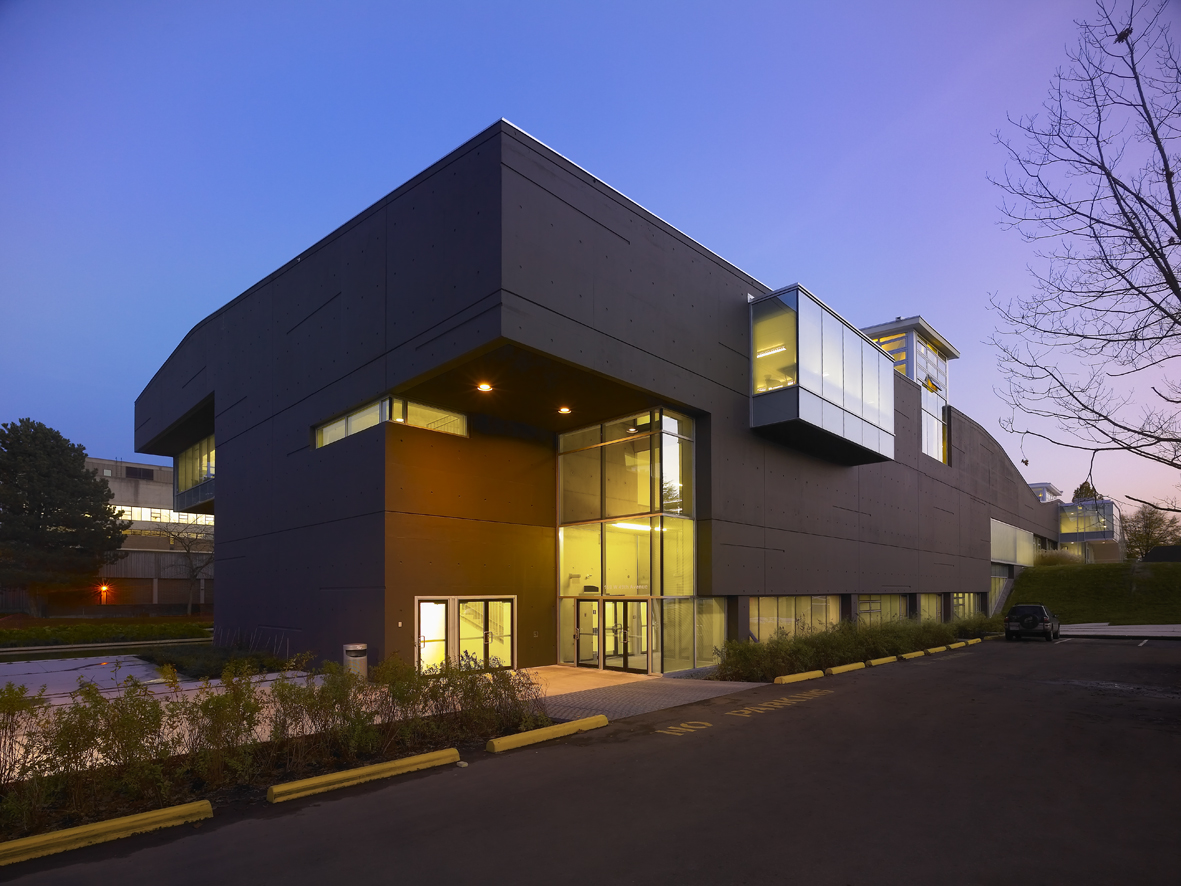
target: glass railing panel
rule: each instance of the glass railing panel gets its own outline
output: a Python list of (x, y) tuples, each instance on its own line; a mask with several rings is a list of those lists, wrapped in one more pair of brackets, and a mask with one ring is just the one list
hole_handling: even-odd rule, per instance
[(843, 407), (844, 393), (844, 373), (843, 342), (844, 324), (834, 315), (824, 310), (822, 317), (822, 350), (823, 388), (820, 392), (826, 401)]
[(798, 300), (798, 316), (799, 338), (798, 352), (799, 364), (798, 370), (800, 386), (817, 394), (823, 394), (822, 327), (823, 309), (813, 299), (801, 294)]
[(862, 371), (862, 348), (863, 340), (857, 332), (846, 325), (843, 331), (843, 371), (844, 407), (847, 412), (859, 417), (863, 414)]
[(876, 426), (880, 424), (879, 399), (879, 367), (885, 359), (881, 353), (871, 342), (861, 341), (862, 359), (862, 392), (863, 410), (862, 414), (865, 420)]

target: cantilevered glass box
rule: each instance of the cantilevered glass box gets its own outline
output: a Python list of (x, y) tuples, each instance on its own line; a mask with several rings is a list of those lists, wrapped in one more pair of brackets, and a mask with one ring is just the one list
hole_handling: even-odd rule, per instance
[(752, 378), (751, 427), (761, 434), (811, 454), (843, 464), (852, 465), (891, 460), (894, 454), (894, 361), (886, 352), (797, 283), (751, 302)]

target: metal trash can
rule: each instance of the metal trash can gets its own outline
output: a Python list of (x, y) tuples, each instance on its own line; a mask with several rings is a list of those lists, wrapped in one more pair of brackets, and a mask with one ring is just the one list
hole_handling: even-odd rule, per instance
[(367, 679), (367, 644), (361, 643), (357, 644), (344, 644), (343, 649), (343, 662), (346, 673), (354, 674)]

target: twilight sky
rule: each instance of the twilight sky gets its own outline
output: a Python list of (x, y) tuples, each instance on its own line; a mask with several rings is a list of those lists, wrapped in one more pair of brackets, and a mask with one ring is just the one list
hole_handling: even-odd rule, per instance
[[(1031, 249), (998, 225), (1000, 194), (984, 178), (1005, 164), (991, 134), (1012, 114), (1036, 111), (1078, 19), (1092, 15), (1090, 0), (938, 2), (606, 2), (600, 3), (130, 2), (0, 0), (0, 422), (30, 416), (57, 428), (97, 456), (160, 462), (132, 452), (133, 401), (193, 324), (501, 116), (506, 118), (771, 287), (800, 281), (861, 327), (919, 312), (963, 353), (951, 366), (950, 400), (998, 437), (1030, 481), (1050, 480), (1069, 493), (1087, 474), (1087, 456), (1002, 433), (994, 352), (984, 341), (994, 324), (987, 296), (1027, 292)], [(1105, 455), (1096, 460), (1096, 487), (1115, 498), (1176, 496), (1176, 473), (1126, 456)]]

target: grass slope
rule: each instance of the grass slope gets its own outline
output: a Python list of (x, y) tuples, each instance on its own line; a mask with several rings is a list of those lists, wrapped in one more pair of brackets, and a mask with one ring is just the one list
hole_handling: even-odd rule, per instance
[(1114, 625), (1129, 624), (1181, 624), (1181, 564), (1166, 563), (1150, 564), (1107, 564), (1038, 566), (1021, 571), (1006, 605), (1006, 610), (1021, 602), (1042, 602), (1058, 615), (1063, 624), (1094, 622), (1109, 622)]

